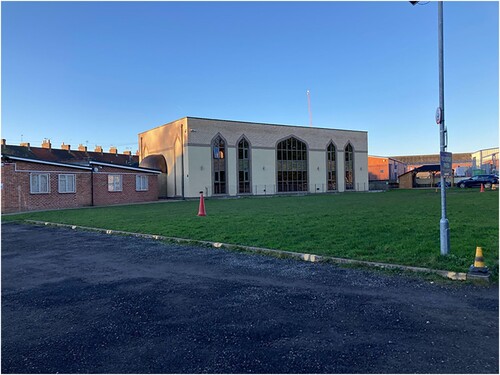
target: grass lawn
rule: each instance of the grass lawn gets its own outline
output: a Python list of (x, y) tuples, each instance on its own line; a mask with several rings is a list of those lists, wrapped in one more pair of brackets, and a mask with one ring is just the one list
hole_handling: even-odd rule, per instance
[(488, 191), (480, 194), (478, 189), (451, 189), (447, 195), (448, 216), (450, 224), (450, 253), (447, 257), (440, 256), (439, 230), (440, 210), (440, 194), (431, 190), (398, 190), (381, 193), (349, 193), (326, 195), (257, 197), (233, 199), (205, 199), (207, 217), (197, 217), (198, 201), (174, 201), (151, 204), (52, 211), (3, 216), (2, 221), (29, 219), (201, 240), (205, 240), (365, 260), (426, 267), (465, 272), (474, 260), (476, 246), (482, 246), (486, 264), (498, 280), (499, 230), (499, 191)]

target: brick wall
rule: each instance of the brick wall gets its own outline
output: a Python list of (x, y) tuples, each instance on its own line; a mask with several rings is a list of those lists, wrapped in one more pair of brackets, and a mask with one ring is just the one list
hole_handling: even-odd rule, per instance
[[(91, 205), (90, 184), (90, 173), (84, 170), (18, 161), (14, 163), (2, 163), (2, 213), (38, 210), (67, 208), (87, 206)], [(40, 193), (34, 194), (30, 193), (30, 175), (33, 173), (45, 173), (49, 175), (49, 193)], [(76, 193), (59, 193), (58, 184), (58, 178), (59, 174), (75, 174)]]
[[(1, 209), (3, 213), (7, 213), (40, 210), (83, 207), (92, 205), (91, 171), (86, 170), (26, 162), (17, 161), (10, 163), (2, 163)], [(156, 174), (147, 174), (115, 168), (105, 168), (94, 174), (94, 205), (127, 204), (125, 203), (154, 201), (158, 199), (158, 178)], [(30, 193), (30, 173), (48, 173), (50, 183), (49, 193), (40, 193), (34, 194)], [(59, 193), (58, 184), (59, 174), (75, 174), (76, 193)], [(123, 188), (121, 192), (108, 192), (108, 177), (109, 173), (123, 175)], [(136, 191), (136, 174), (148, 175), (148, 191)]]
[(368, 167), (369, 179), (370, 181), (377, 180), (382, 181), (389, 180), (389, 163), (388, 158), (372, 157), (368, 156)]
[[(132, 171), (108, 167), (104, 167), (94, 174), (94, 205), (107, 205), (127, 203), (133, 203), (154, 201), (158, 199), (159, 188), (158, 185), (158, 176), (155, 174), (146, 174), (139, 172)], [(122, 191), (118, 191), (112, 192), (108, 191), (108, 175), (118, 175), (122, 176)], [(141, 175), (148, 176), (148, 191), (136, 191), (136, 175)]]

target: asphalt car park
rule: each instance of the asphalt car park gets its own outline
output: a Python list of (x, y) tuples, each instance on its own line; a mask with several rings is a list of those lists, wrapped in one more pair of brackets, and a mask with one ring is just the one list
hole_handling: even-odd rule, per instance
[(448, 281), (432, 281), (413, 276), (388, 274), (366, 270), (343, 268), (331, 264), (311, 263), (211, 248), (170, 244), (152, 240), (67, 229), (10, 223), (2, 225), (2, 373), (358, 373), (498, 373), (498, 284), (487, 287)]

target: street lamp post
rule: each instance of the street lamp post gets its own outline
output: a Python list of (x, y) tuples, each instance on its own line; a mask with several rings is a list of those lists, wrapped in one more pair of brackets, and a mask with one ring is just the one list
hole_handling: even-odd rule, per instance
[[(444, 105), (444, 56), (443, 33), (443, 1), (438, 1), (438, 39), (439, 61), (439, 110), (441, 114), (439, 123), (440, 127), (440, 158), (443, 157), (442, 153), (446, 152), (447, 146), (447, 131), (445, 126)], [(441, 208), (440, 231), (440, 251), (441, 255), (448, 255), (450, 246), (449, 243), (449, 222), (446, 215), (446, 191), (445, 174), (442, 167), (443, 163), (441, 161)]]
[[(443, 33), (443, 1), (438, 1), (438, 43), (439, 65), (439, 106), (436, 113), (436, 121), (440, 127), (440, 155), (441, 175), (440, 179), (441, 183), (441, 208), (440, 231), (440, 251), (441, 255), (448, 255), (450, 247), (449, 238), (449, 222), (446, 213), (446, 192), (445, 171), (443, 167), (445, 163), (444, 158), (446, 158), (446, 161), (451, 168), (451, 154), (446, 152), (447, 146), (447, 130), (445, 126), (444, 95), (444, 56)], [(409, 1), (413, 5), (418, 4), (418, 1)]]

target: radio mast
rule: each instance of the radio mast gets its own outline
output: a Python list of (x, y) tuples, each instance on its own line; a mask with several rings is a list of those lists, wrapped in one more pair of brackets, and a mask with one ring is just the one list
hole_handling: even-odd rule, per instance
[(311, 107), (310, 96), (310, 92), (311, 91), (307, 90), (308, 107), (309, 117), (309, 126), (312, 127), (312, 114)]

